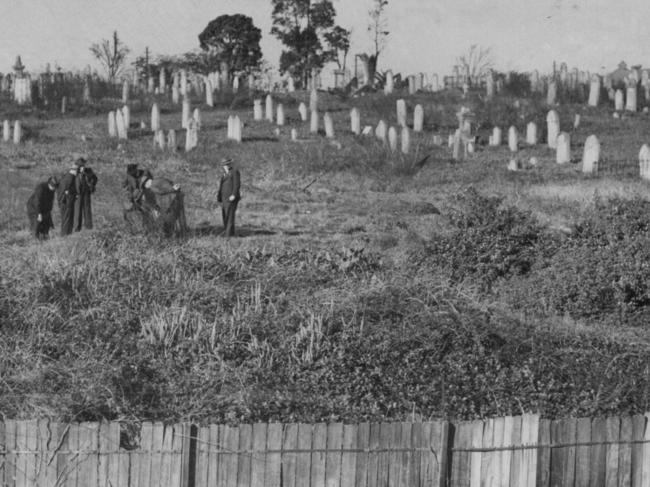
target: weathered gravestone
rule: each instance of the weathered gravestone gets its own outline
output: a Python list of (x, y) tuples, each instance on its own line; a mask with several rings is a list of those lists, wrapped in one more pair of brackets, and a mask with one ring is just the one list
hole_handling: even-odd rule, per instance
[(570, 142), (570, 135), (565, 132), (561, 132), (556, 139), (557, 146), (556, 151), (556, 160), (557, 164), (562, 164), (569, 163), (571, 159)]
[(591, 80), (590, 87), (589, 97), (588, 101), (588, 105), (593, 107), (597, 107), (599, 103), (600, 99), (601, 83), (600, 76), (596, 75), (593, 75)]
[(333, 120), (329, 112), (326, 112), (323, 117), (324, 128), (325, 130), (325, 134), (327, 138), (334, 138), (335, 136)]
[(261, 121), (263, 118), (262, 104), (262, 100), (260, 99), (255, 99), (254, 102), (254, 108), (253, 106), (254, 112), (254, 120), (257, 121)]
[(615, 92), (614, 98), (615, 108), (616, 111), (621, 111), (625, 108), (624, 101), (624, 94), (622, 90), (618, 88)]
[(500, 146), (502, 142), (502, 131), (500, 127), (495, 126), (493, 129), (492, 134), (490, 140), (490, 145), (493, 146)]
[(202, 125), (201, 114), (199, 109), (198, 107), (194, 109), (192, 118), (195, 121), (197, 130), (200, 130)]
[(509, 150), (512, 152), (517, 152), (518, 148), (518, 133), (516, 127), (512, 126), (509, 128), (508, 135), (508, 142)]
[(387, 136), (388, 128), (386, 123), (382, 120), (380, 120), (377, 126), (375, 132), (375, 136), (384, 144), (388, 143), (387, 142)]
[(405, 100), (399, 98), (396, 102), (396, 106), (397, 124), (400, 126), (406, 126), (407, 113), (406, 104)]
[(547, 141), (548, 147), (553, 149), (557, 148), (557, 138), (560, 132), (560, 122), (559, 117), (556, 111), (550, 110), (547, 115)]
[(384, 93), (387, 95), (392, 94), (394, 90), (394, 79), (393, 74), (391, 70), (388, 70), (386, 74), (386, 79), (384, 87)]
[(198, 143), (198, 130), (195, 121), (191, 118), (187, 121), (186, 138), (185, 147), (185, 151), (188, 152), (197, 147)]
[(185, 129), (189, 128), (189, 122), (191, 118), (190, 113), (191, 108), (189, 99), (186, 97), (183, 98), (182, 107), (182, 112), (181, 127)]
[(307, 121), (307, 114), (308, 116), (307, 108), (306, 104), (303, 102), (301, 102), (298, 109), (300, 117), (303, 122)]
[(108, 131), (109, 137), (116, 137), (117, 135), (117, 130), (116, 115), (114, 111), (110, 111), (108, 114)]
[(355, 107), (351, 109), (350, 114), (351, 131), (356, 135), (360, 135), (361, 131), (361, 125), (360, 112), (358, 108)]
[(391, 126), (388, 130), (388, 142), (390, 150), (394, 152), (395, 151), (397, 150), (397, 138), (398, 138), (396, 129), (395, 128)]
[(176, 151), (177, 147), (176, 137), (176, 133), (174, 129), (170, 129), (168, 132), (167, 137), (167, 147), (173, 151)]
[(626, 99), (625, 110), (631, 112), (637, 112), (637, 85), (633, 84), (632, 86), (628, 86), (626, 92)]
[(402, 127), (401, 134), (401, 149), (403, 154), (409, 154), (410, 152), (410, 131), (408, 127)]
[(210, 79), (206, 79), (205, 84), (206, 101), (206, 105), (210, 107), (214, 107), (213, 87), (212, 83)]
[(265, 113), (265, 117), (267, 121), (273, 122), (274, 115), (273, 114), (274, 108), (274, 104), (272, 96), (269, 93), (266, 97)]
[(17, 119), (14, 123), (13, 136), (13, 143), (16, 145), (20, 144), (22, 140), (22, 126), (20, 121)]
[(285, 115), (284, 108), (282, 103), (277, 104), (276, 115), (276, 122), (278, 126), (284, 126), (285, 124)]
[(414, 107), (414, 119), (413, 128), (414, 132), (422, 132), (423, 129), (424, 113), (423, 107), (419, 104)]
[(557, 101), (557, 85), (555, 81), (550, 81), (548, 85), (547, 94), (547, 104), (550, 105), (555, 105)]
[(9, 142), (11, 137), (11, 133), (10, 124), (9, 120), (4, 120), (3, 125), (3, 141), (5, 142)]
[(526, 143), (529, 145), (533, 146), (537, 144), (538, 140), (537, 129), (537, 125), (536, 123), (531, 121), (527, 124), (526, 137)]
[(310, 133), (314, 134), (318, 133), (319, 127), (319, 115), (317, 111), (311, 111), (310, 118)]
[(646, 143), (641, 148), (639, 154), (640, 177), (645, 180), (650, 180), (650, 148)]
[(153, 103), (151, 111), (151, 120), (150, 124), (151, 126), (151, 130), (154, 132), (160, 130), (160, 111), (157, 103)]
[(309, 107), (311, 112), (318, 111), (318, 103), (319, 101), (318, 92), (315, 88), (310, 91), (310, 98)]
[(585, 140), (582, 165), (582, 172), (590, 174), (597, 173), (598, 169), (598, 163), (600, 159), (600, 143), (596, 135), (591, 135)]

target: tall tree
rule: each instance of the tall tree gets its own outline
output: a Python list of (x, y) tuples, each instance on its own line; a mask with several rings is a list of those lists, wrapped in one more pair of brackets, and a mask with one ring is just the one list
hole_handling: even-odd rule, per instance
[(330, 56), (337, 64), (339, 69), (345, 70), (347, 57), (350, 47), (350, 38), (351, 32), (339, 26), (335, 26), (331, 31), (325, 33), (324, 37), (330, 48)]
[(116, 77), (120, 74), (125, 62), (127, 56), (130, 50), (125, 44), (121, 42), (116, 31), (113, 32), (112, 40), (104, 39), (99, 43), (95, 43), (91, 45), (90, 50), (95, 57), (106, 69), (109, 81), (115, 81)]
[(272, 0), (272, 13), (273, 25), (271, 31), (288, 49), (282, 52), (280, 59), (280, 69), (281, 73), (288, 72), (305, 86), (313, 68), (321, 68), (327, 61), (332, 60), (332, 51), (324, 48), (325, 35), (331, 33), (335, 26), (334, 20), (336, 12), (331, 0)]
[(467, 74), (473, 78), (480, 77), (493, 67), (493, 58), (491, 48), (485, 48), (475, 44), (470, 46), (470, 47), (466, 53), (459, 56), (456, 61), (457, 65), (459, 65), (462, 74)]
[(370, 73), (374, 76), (378, 62), (379, 56), (386, 46), (389, 33), (388, 28), (388, 22), (385, 11), (388, 4), (388, 0), (373, 0), (373, 7), (369, 12), (369, 18), (368, 30), (373, 46), (373, 53), (368, 58)]
[(223, 72), (227, 72), (230, 78), (236, 72), (247, 71), (258, 66), (263, 54), (260, 47), (261, 30), (254, 25), (252, 18), (242, 14), (233, 15), (222, 15), (212, 20), (198, 36), (201, 48), (209, 54), (208, 60), (213, 59), (219, 64), (219, 69)]

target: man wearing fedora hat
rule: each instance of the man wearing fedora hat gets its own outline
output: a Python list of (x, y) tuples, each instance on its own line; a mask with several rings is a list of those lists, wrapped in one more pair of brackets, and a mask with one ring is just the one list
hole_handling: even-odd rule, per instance
[(66, 236), (72, 233), (74, 226), (75, 202), (77, 198), (77, 188), (76, 179), (79, 167), (83, 162), (79, 165), (79, 159), (77, 159), (74, 164), (66, 174), (61, 179), (59, 184), (57, 197), (58, 201), (61, 218), (61, 236)]
[(27, 212), (30, 223), (30, 227), (32, 232), (38, 240), (43, 240), (48, 238), (49, 230), (54, 227), (51, 214), (54, 198), (55, 191), (59, 183), (55, 176), (50, 176), (46, 182), (42, 182), (37, 185), (34, 191), (27, 201)]
[(232, 159), (227, 158), (221, 161), (224, 173), (221, 178), (218, 194), (217, 201), (222, 204), (222, 217), (224, 228), (224, 235), (230, 237), (235, 235), (235, 214), (238, 202), (241, 198), (240, 193), (240, 171), (232, 167)]

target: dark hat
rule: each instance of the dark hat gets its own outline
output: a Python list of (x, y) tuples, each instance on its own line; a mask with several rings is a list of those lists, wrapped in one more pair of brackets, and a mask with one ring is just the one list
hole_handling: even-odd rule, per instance
[(131, 163), (126, 165), (126, 172), (127, 174), (132, 176), (136, 176), (138, 172), (138, 164), (136, 163)]
[(232, 167), (232, 162), (233, 162), (232, 158), (225, 158), (221, 160), (221, 165), (224, 166)]
[(49, 185), (56, 188), (59, 184), (59, 181), (57, 177), (55, 176), (50, 176), (47, 181), (48, 185)]
[(87, 162), (85, 158), (81, 157), (78, 157), (75, 161), (75, 166), (78, 167), (84, 166), (86, 163)]

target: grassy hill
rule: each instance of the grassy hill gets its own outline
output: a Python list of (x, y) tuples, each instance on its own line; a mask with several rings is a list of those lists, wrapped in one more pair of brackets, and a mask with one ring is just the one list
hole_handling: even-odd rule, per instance
[[(127, 143), (106, 137), (106, 113), (111, 103), (62, 115), (36, 111), (22, 112), (6, 102), (0, 106), (1, 118), (21, 117), (29, 135), (23, 146), (0, 144), (0, 409), (7, 418), (49, 415), (58, 419), (189, 420), (214, 422), (364, 420), (449, 417), (466, 418), (534, 411), (547, 417), (646, 412), (650, 405), (650, 330), (647, 321), (650, 298), (650, 245), (648, 185), (638, 177), (637, 153), (650, 134), (650, 116), (640, 113), (614, 120), (609, 109), (566, 104), (559, 108), (563, 128), (572, 126), (574, 113), (581, 113), (581, 126), (571, 133), (574, 164), (556, 165), (554, 152), (543, 145), (521, 148), (518, 157), (525, 163), (534, 155), (540, 164), (508, 172), (509, 149), (482, 146), (464, 162), (450, 161), (450, 149), (433, 144), (432, 133), (447, 137), (457, 124), (455, 113), (462, 104), (476, 111), (479, 137), (486, 140), (493, 124), (516, 124), (521, 134), (529, 120), (538, 120), (543, 138), (546, 109), (541, 103), (503, 97), (491, 103), (449, 92), (406, 97), (410, 112), (417, 102), (425, 106), (425, 134), (415, 136), (411, 155), (392, 154), (374, 138), (352, 136), (347, 115), (352, 105), (361, 109), (363, 125), (375, 125), (382, 118), (395, 125), (395, 98), (376, 95), (348, 99), (322, 94), (321, 103), (336, 119), (337, 139), (308, 135), (308, 125), (298, 121), (297, 103), (309, 94), (281, 97), (290, 121), (277, 135), (272, 123), (252, 121), (252, 99), (223, 97), (215, 109), (203, 108), (199, 147), (189, 153), (156, 150), (147, 130), (133, 130)], [(100, 179), (93, 203), (96, 229), (38, 244), (28, 232), (24, 204), (36, 183), (66, 170), (73, 152), (84, 152)], [(123, 221), (121, 184), (127, 163), (135, 162), (182, 184), (191, 236), (184, 240), (163, 240), (130, 232)], [(217, 193), (221, 158), (232, 157), (242, 172), (243, 198), (238, 211), (238, 238), (222, 239)], [(603, 153), (599, 176), (583, 176), (580, 163), (584, 141), (592, 133), (600, 137)], [(243, 144), (226, 141), (226, 119), (235, 112), (246, 121)], [(163, 128), (180, 128), (180, 109), (161, 99)], [(132, 121), (148, 120), (150, 99), (132, 101)], [(302, 139), (292, 143), (289, 129), (298, 128)]]

